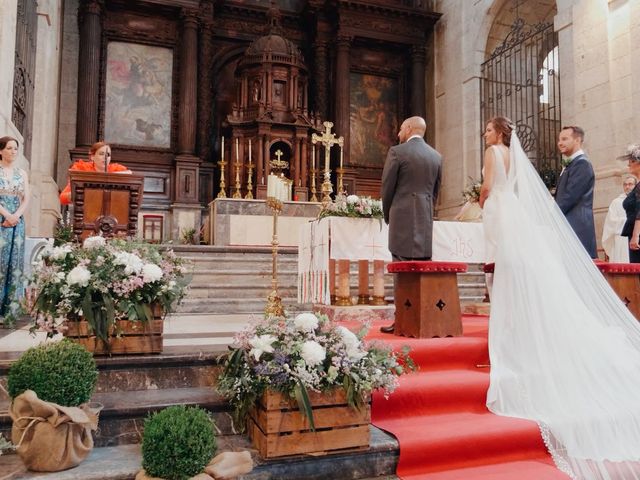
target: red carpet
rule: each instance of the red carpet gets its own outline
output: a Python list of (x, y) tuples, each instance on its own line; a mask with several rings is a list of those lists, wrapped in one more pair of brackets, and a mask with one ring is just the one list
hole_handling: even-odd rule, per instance
[(456, 338), (417, 340), (379, 333), (376, 324), (367, 338), (382, 340), (397, 349), (408, 344), (412, 349), (411, 355), (420, 369), (416, 372), (400, 378), (400, 387), (386, 400), (379, 394), (374, 395), (372, 407), (372, 424), (393, 434), (400, 443), (400, 457), (397, 473), (404, 480), (538, 480), (569, 479), (566, 475), (557, 470), (547, 452), (536, 424), (528, 421), (497, 416), (489, 412), (485, 406), (486, 394), (489, 382), (489, 367), (477, 368), (476, 365), (488, 365), (487, 332), (487, 316), (463, 316), (464, 336)]

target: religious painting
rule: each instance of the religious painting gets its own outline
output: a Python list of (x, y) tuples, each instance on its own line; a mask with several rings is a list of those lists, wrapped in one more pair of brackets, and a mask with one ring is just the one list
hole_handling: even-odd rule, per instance
[(350, 164), (355, 165), (373, 167), (383, 167), (387, 152), (389, 147), (396, 144), (398, 127), (397, 114), (398, 86), (397, 79), (375, 75), (356, 73), (351, 72), (350, 77)]
[(105, 97), (105, 141), (116, 144), (162, 148), (170, 148), (171, 128), (171, 105), (173, 54), (172, 49), (122, 42), (109, 42), (107, 49), (106, 88)]

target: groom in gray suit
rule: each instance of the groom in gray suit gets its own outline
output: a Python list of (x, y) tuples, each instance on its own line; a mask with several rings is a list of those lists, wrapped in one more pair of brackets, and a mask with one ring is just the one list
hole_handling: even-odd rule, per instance
[(571, 226), (589, 254), (593, 258), (597, 258), (595, 229), (593, 211), (593, 197), (595, 181), (595, 177), (593, 168), (582, 149), (582, 143), (584, 139), (584, 130), (576, 126), (566, 126), (560, 131), (558, 139), (558, 148), (563, 156), (563, 169), (558, 181), (556, 193), (556, 201)]
[[(416, 116), (407, 119), (402, 123), (398, 136), (401, 143), (389, 149), (383, 170), (381, 191), (384, 219), (389, 226), (389, 248), (394, 261), (423, 260), (430, 260), (432, 253), (433, 212), (439, 190), (441, 174), (441, 155), (423, 140), (426, 129), (426, 124), (423, 118)], [(394, 325), (380, 328), (385, 333), (392, 333)]]

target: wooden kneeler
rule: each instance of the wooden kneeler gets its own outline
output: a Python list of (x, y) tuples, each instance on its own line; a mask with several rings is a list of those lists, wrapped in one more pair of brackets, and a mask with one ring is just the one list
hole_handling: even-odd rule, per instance
[(457, 280), (457, 273), (467, 272), (467, 267), (466, 263), (425, 261), (392, 262), (387, 266), (388, 272), (395, 274), (394, 288), (395, 306), (395, 327), (394, 331), (395, 335), (419, 338), (462, 336), (461, 312)]
[(596, 262), (596, 265), (604, 275), (609, 284), (621, 299), (627, 306), (636, 319), (640, 321), (640, 264), (630, 263), (608, 263)]

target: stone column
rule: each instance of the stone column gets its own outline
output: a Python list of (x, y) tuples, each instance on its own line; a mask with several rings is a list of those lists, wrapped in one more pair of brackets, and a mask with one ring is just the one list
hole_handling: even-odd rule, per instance
[(411, 106), (410, 104), (411, 115), (416, 115), (425, 118), (426, 112), (425, 87), (425, 57), (426, 59), (425, 48), (423, 45), (414, 45), (412, 49), (411, 59), (412, 63), (411, 87)]
[(76, 140), (76, 148), (72, 153), (72, 159), (79, 155), (86, 154), (87, 148), (78, 149), (77, 147), (88, 147), (98, 140), (99, 89), (101, 52), (101, 38), (102, 34), (101, 17), (103, 4), (102, 0), (82, 0), (79, 7), (78, 17), (79, 27), (79, 63), (77, 105)]
[(175, 185), (171, 233), (173, 239), (178, 239), (182, 230), (189, 228), (195, 228), (199, 232), (201, 221), (201, 207), (199, 201), (199, 165), (201, 161), (196, 155), (196, 138), (197, 106), (196, 97), (198, 89), (197, 75), (198, 71), (198, 11), (186, 8), (181, 11), (182, 27), (180, 49), (180, 59), (178, 113), (178, 137), (177, 154), (175, 158)]
[(315, 96), (314, 100), (316, 113), (317, 112), (323, 120), (327, 120), (327, 108), (328, 104), (327, 97), (327, 45), (325, 41), (316, 41), (314, 46), (315, 58)]
[(197, 148), (198, 156), (203, 160), (211, 160), (211, 121), (213, 112), (211, 66), (213, 55), (213, 47), (212, 43), (213, 35), (213, 0), (201, 0), (200, 16), (199, 48), (198, 77), (198, 114)]
[(344, 150), (345, 164), (349, 164), (349, 136), (350, 114), (350, 49), (352, 37), (344, 35), (339, 35), (337, 39), (336, 72), (335, 97), (336, 102), (335, 115), (335, 129), (337, 136), (344, 136)]
[(198, 51), (197, 32), (198, 34), (197, 12), (185, 9), (182, 13), (183, 26), (182, 31), (182, 39), (180, 53), (180, 79), (178, 125), (178, 154), (183, 155), (193, 155), (195, 151), (195, 141), (197, 110), (196, 102), (197, 86), (197, 73)]

